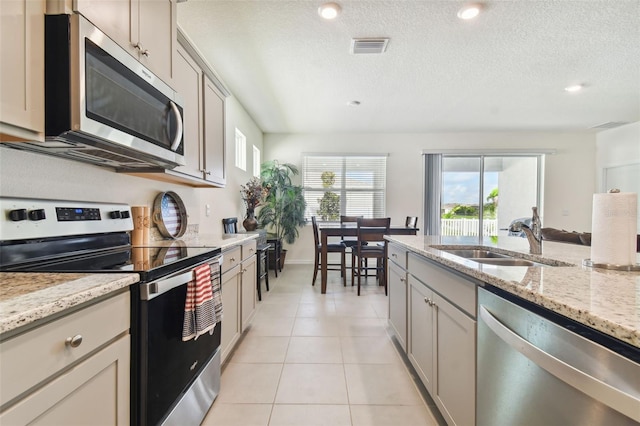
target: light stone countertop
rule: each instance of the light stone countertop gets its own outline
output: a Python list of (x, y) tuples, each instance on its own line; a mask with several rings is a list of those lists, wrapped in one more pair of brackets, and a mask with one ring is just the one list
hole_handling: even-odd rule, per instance
[[(139, 275), (135, 273), (36, 273), (5, 272), (0, 274), (0, 335), (12, 332), (21, 327), (28, 325), (113, 292), (129, 286), (139, 281)], [(223, 250), (230, 247), (258, 237), (258, 234), (250, 233), (248, 234), (223, 234), (199, 235), (191, 239), (153, 241), (150, 245), (156, 248), (171, 247), (178, 245), (196, 247), (219, 247)]]
[[(461, 237), (401, 236), (386, 236), (389, 241), (397, 243), (414, 252), (450, 268), (511, 293), (637, 347), (640, 347), (640, 272), (624, 272), (589, 268), (582, 265), (582, 260), (590, 257), (590, 247), (577, 245), (544, 241), (542, 255), (530, 255), (527, 239), (512, 237), (487, 238), (479, 245), (477, 238)], [(495, 251), (508, 252), (522, 258), (545, 263), (566, 262), (577, 266), (528, 267), (524, 266), (498, 266), (478, 263), (455, 256), (439, 249), (450, 248), (456, 249), (488, 247)], [(636, 261), (640, 261), (640, 254)]]
[(60, 273), (31, 273), (8, 272), (0, 274), (0, 328), (0, 335), (74, 307), (134, 284), (139, 280), (139, 275), (134, 273), (94, 274)]

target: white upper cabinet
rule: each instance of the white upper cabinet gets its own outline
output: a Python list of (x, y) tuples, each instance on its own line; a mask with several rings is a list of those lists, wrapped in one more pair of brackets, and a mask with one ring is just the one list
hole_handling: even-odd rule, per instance
[(173, 61), (177, 43), (176, 0), (73, 0), (74, 11), (79, 12), (169, 85), (172, 86), (174, 66)]
[(44, 140), (44, 15), (45, 5), (44, 0), (1, 0), (0, 5), (0, 53), (0, 141), (17, 140)]

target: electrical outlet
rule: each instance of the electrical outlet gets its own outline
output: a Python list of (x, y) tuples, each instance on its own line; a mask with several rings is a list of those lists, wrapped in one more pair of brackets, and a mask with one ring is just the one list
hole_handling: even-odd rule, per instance
[(209, 217), (211, 212), (211, 208), (210, 204), (206, 204), (205, 207), (205, 216), (208, 217)]

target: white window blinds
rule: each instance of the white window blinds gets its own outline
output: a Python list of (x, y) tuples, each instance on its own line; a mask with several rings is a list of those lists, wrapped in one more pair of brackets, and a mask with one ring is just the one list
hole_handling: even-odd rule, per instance
[(386, 163), (386, 155), (355, 155), (305, 154), (303, 160), (302, 176), (307, 206), (306, 217), (317, 216), (319, 220), (330, 221), (339, 221), (340, 215), (357, 216), (362, 216), (366, 218), (385, 217)]

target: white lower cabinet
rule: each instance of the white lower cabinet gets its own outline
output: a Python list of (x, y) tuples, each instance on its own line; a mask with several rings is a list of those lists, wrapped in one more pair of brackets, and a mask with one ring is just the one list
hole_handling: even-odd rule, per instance
[(0, 345), (0, 395), (3, 406), (0, 412), (0, 425), (49, 424), (55, 425), (86, 424), (125, 425), (129, 423), (130, 405), (130, 316), (129, 291), (99, 302), (4, 341)]
[(245, 331), (255, 315), (257, 302), (256, 295), (257, 288), (256, 281), (256, 277), (257, 273), (256, 268), (256, 257), (255, 254), (242, 262), (242, 279), (241, 283), (242, 287), (241, 327), (243, 332)]
[(230, 353), (240, 337), (241, 333), (240, 311), (239, 307), (240, 297), (240, 265), (222, 273), (222, 293), (223, 315), (221, 338), (221, 359), (223, 363)]
[(0, 414), (0, 424), (7, 425), (29, 424), (38, 425), (87, 425), (99, 423), (105, 425), (129, 425), (129, 401), (130, 339), (128, 335), (116, 341), (54, 380), (21, 400), (15, 405)]
[(406, 270), (402, 268), (392, 261), (388, 261), (388, 287), (389, 309), (389, 323), (397, 339), (403, 350), (407, 351), (407, 313), (408, 287), (407, 274)]
[(408, 284), (409, 282), (407, 356), (445, 419), (449, 425), (475, 425), (476, 378), (476, 319), (475, 304), (477, 284), (443, 268), (420, 256), (410, 253), (408, 257)]
[(242, 244), (231, 247), (223, 251), (224, 260), (222, 266), (222, 291), (223, 317), (221, 339), (221, 358), (223, 363), (228, 357), (241, 336), (253, 319), (256, 311), (256, 293), (257, 286), (256, 281), (257, 277), (256, 262), (256, 240), (253, 239)]

